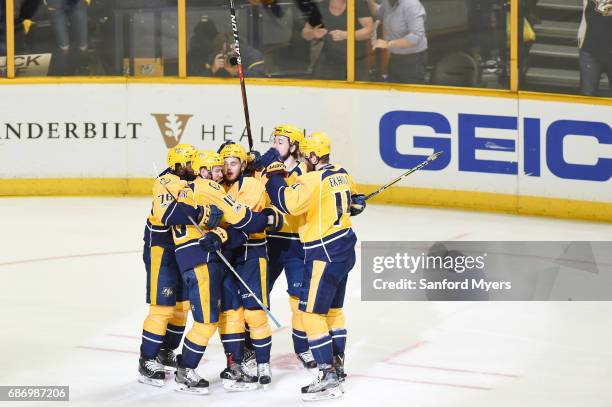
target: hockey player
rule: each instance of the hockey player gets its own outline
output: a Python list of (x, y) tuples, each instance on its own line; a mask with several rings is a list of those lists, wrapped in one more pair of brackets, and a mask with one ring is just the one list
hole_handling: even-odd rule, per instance
[(188, 297), (176, 261), (170, 225), (188, 222), (186, 216), (201, 220), (205, 208), (181, 204), (177, 206), (170, 194), (176, 195), (195, 177), (191, 166), (195, 153), (195, 148), (187, 144), (180, 144), (169, 150), (167, 158), (168, 168), (161, 173), (154, 182), (152, 208), (145, 227), (143, 257), (147, 275), (147, 284), (146, 297), (149, 304), (149, 312), (144, 322), (139, 365), (139, 381), (157, 386), (163, 386), (165, 376), (164, 367), (169, 370), (176, 370), (176, 359), (173, 351), (178, 348), (185, 328), (189, 306)]
[[(228, 319), (228, 312), (220, 314), (219, 331), (221, 338), (226, 338), (223, 343), (228, 360), (227, 367), (221, 374), (225, 388), (232, 391), (242, 391), (255, 390), (257, 386), (256, 381), (250, 373), (245, 365), (234, 362), (236, 352), (242, 352), (243, 348), (237, 345), (245, 339), (236, 340), (234, 336), (236, 323), (244, 333), (244, 314), (238, 315), (234, 308), (238, 309), (240, 305), (238, 296), (239, 288), (238, 284), (228, 271), (223, 276), (224, 287), (221, 293), (235, 293), (235, 295), (221, 295), (221, 310), (231, 310), (234, 314)], [(218, 153), (205, 150), (199, 150), (194, 163), (195, 168), (201, 178), (212, 180), (218, 183), (223, 181), (223, 170), (224, 161)], [(226, 227), (229, 243), (224, 245), (223, 250), (225, 256), (231, 260), (231, 251), (246, 242), (247, 234), (228, 225)], [(225, 266), (217, 255), (210, 255), (208, 267), (219, 267), (224, 270)], [(256, 372), (256, 363), (253, 354), (254, 368)], [(238, 356), (238, 361), (242, 360), (242, 357)]]
[(224, 161), (218, 153), (210, 150), (198, 150), (197, 152), (196, 159), (200, 167), (199, 171), (195, 169), (197, 175), (205, 179), (213, 180), (217, 183), (221, 183), (223, 179), (223, 169)]
[(259, 163), (265, 167), (268, 178), (266, 189), (273, 204), (284, 213), (292, 215), (303, 215), (299, 228), (300, 238), (304, 244), (306, 269), (303, 288), (299, 305), (310, 348), (319, 368), (318, 374), (311, 384), (301, 389), (303, 400), (317, 400), (341, 397), (340, 377), (344, 376), (343, 362), (347, 331), (344, 325), (343, 304), (348, 274), (355, 262), (355, 250), (356, 236), (351, 227), (350, 216), (359, 214), (365, 207), (364, 195), (357, 194), (353, 181), (346, 170), (329, 162), (330, 148), (329, 138), (323, 133), (313, 133), (305, 142), (302, 148), (309, 171), (289, 187), (285, 180), (285, 164), (274, 159), (274, 153), (270, 151), (263, 156)]
[[(305, 267), (304, 262), (304, 252), (298, 231), (299, 219), (302, 215), (297, 216), (285, 215), (282, 229), (277, 232), (271, 232), (267, 233), (268, 243), (268, 256), (270, 260), (270, 286), (272, 290), (276, 280), (284, 270), (287, 281), (290, 308), (292, 313), (292, 338), (295, 352), (298, 359), (307, 369), (316, 369), (317, 365), (309, 349), (307, 337), (303, 325), (301, 312), (298, 307)], [(304, 140), (304, 132), (292, 124), (278, 125), (272, 133), (273, 148), (278, 152), (280, 160), (285, 164), (287, 175), (286, 182), (290, 185), (294, 183), (297, 178), (307, 172), (306, 164), (300, 161), (300, 144)], [(264, 169), (261, 176), (265, 183), (267, 178)]]
[[(194, 324), (184, 340), (181, 356), (178, 361), (176, 377), (177, 390), (201, 394), (207, 394), (209, 382), (200, 377), (195, 370), (200, 362), (209, 340), (216, 330), (219, 319), (219, 309), (223, 271), (215, 254), (228, 239), (228, 233), (210, 222), (200, 224), (200, 228), (207, 230), (203, 237), (197, 227), (188, 222), (172, 228), (177, 263), (188, 290)], [(270, 209), (255, 213), (245, 206), (238, 203), (223, 191), (220, 185), (213, 181), (200, 177), (179, 193), (178, 203), (198, 207), (206, 204), (210, 206), (211, 217), (221, 214), (224, 221), (235, 229), (250, 233), (263, 231), (269, 224), (276, 225), (275, 211)], [(202, 167), (206, 166), (197, 158), (194, 165), (198, 172), (202, 175)]]
[[(235, 291), (237, 285), (229, 281), (224, 286), (225, 306), (223, 320), (222, 340), (227, 353), (232, 355), (232, 361), (239, 364), (244, 356), (243, 350), (245, 335), (244, 320), (248, 324), (250, 338), (254, 348), (257, 365), (257, 376), (259, 384), (265, 388), (271, 382), (270, 355), (272, 342), (270, 325), (266, 313), (260, 309), (254, 298), (242, 289), (238, 300), (231, 298), (237, 295)], [(254, 210), (260, 210), (265, 207), (266, 199), (264, 186), (258, 179), (244, 176), (249, 156), (240, 144), (227, 144), (221, 149), (220, 154), (224, 160), (224, 187), (227, 193), (239, 202)], [(266, 233), (249, 234), (247, 242), (232, 252), (233, 263), (237, 271), (265, 306), (269, 307), (268, 265), (266, 251)], [(279, 225), (282, 225), (282, 215), (278, 213)]]

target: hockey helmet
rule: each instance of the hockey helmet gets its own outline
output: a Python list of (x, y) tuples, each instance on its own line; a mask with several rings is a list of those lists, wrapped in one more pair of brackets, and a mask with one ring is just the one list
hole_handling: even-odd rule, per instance
[(235, 157), (239, 159), (243, 162), (248, 162), (248, 156), (246, 151), (242, 145), (238, 144), (228, 144), (223, 147), (219, 153), (222, 159), (225, 159), (231, 157)]
[(279, 136), (283, 136), (288, 138), (291, 143), (298, 143), (298, 144), (302, 142), (304, 138), (304, 132), (300, 129), (293, 125), (289, 124), (283, 124), (275, 127), (272, 134), (273, 137)]
[(193, 167), (196, 172), (200, 170), (203, 166), (204, 167), (210, 170), (215, 166), (224, 166), (224, 161), (220, 154), (210, 150), (198, 150), (194, 159)]
[(180, 164), (185, 165), (190, 162), (193, 162), (196, 154), (196, 150), (195, 147), (189, 144), (177, 144), (177, 145), (169, 149), (167, 157), (167, 163), (169, 168), (174, 169), (176, 164)]
[(330, 140), (326, 133), (322, 132), (314, 132), (304, 139), (304, 145), (300, 147), (302, 151), (307, 157), (312, 153), (319, 157), (322, 157), (330, 154), (331, 149), (331, 145)]

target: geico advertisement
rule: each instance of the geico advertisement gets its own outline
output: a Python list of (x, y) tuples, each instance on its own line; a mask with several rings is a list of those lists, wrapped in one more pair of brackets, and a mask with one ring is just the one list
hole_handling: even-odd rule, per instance
[[(507, 192), (503, 186), (518, 188), (520, 194), (526, 194), (550, 196), (601, 201), (612, 201), (611, 189), (612, 165), (612, 129), (608, 123), (601, 121), (578, 119), (576, 114), (562, 115), (560, 110), (548, 115), (534, 114), (545, 110), (541, 103), (533, 105), (533, 114), (510, 115), (461, 113), (446, 115), (437, 111), (396, 110), (383, 114), (379, 121), (379, 152), (381, 160), (389, 167), (401, 170), (414, 167), (427, 158), (428, 153), (444, 150), (445, 154), (429, 165), (423, 171), (446, 176), (453, 173), (454, 179), (447, 179), (450, 189), (463, 186), (463, 182), (477, 174), (495, 182), (490, 185), (474, 185), (480, 190), (488, 190), (492, 192)], [(399, 148), (401, 144), (410, 146), (403, 150)]]
[[(257, 149), (264, 150), (269, 147), (270, 133), (275, 125), (289, 121), (309, 131), (327, 131), (332, 139), (334, 160), (349, 169), (359, 183), (379, 184), (418, 164), (435, 151), (446, 152), (439, 159), (401, 183), (406, 186), (556, 197), (609, 202), (612, 198), (612, 106), (575, 104), (500, 98), (373, 90), (356, 90), (263, 86), (249, 86), (248, 90), (252, 138)], [(29, 85), (5, 87), (0, 102), (3, 113), (0, 119), (0, 174), (4, 177), (147, 177), (152, 175), (153, 164), (163, 166), (166, 149), (180, 142), (194, 143), (198, 148), (215, 149), (224, 141), (231, 140), (248, 145), (240, 89), (237, 85)], [(24, 153), (34, 159), (29, 166), (18, 165)], [(51, 162), (44, 159), (50, 156), (57, 157)]]

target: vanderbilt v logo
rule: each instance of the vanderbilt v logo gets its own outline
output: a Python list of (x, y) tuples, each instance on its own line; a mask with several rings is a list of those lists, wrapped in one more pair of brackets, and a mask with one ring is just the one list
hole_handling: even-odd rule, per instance
[(180, 143), (181, 138), (185, 130), (188, 121), (194, 115), (182, 114), (175, 114), (156, 113), (151, 114), (155, 119), (157, 123), (167, 148), (171, 148)]

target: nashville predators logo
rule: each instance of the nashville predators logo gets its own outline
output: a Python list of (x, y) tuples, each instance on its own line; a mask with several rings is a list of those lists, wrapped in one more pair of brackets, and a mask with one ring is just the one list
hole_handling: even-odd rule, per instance
[(170, 287), (164, 287), (162, 290), (162, 295), (166, 297), (170, 297), (173, 293), (174, 292), (172, 288)]
[(193, 115), (185, 114), (176, 114), (154, 113), (152, 115), (156, 121), (167, 148), (171, 148), (179, 144), (186, 128), (188, 122)]

